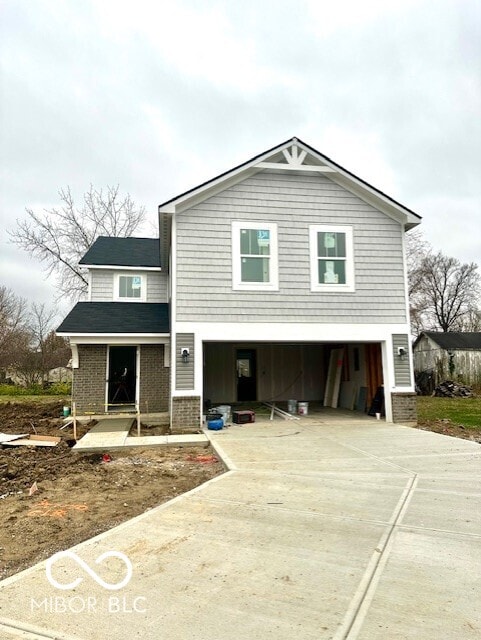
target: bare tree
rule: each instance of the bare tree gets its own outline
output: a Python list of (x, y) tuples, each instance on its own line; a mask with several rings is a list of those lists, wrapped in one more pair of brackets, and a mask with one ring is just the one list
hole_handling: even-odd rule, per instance
[(406, 260), (408, 280), (408, 290), (411, 325), (411, 331), (415, 337), (424, 329), (424, 314), (427, 302), (424, 295), (424, 275), (423, 266), (425, 258), (432, 254), (432, 247), (425, 239), (421, 230), (417, 228), (406, 234)]
[(145, 219), (145, 208), (136, 206), (129, 194), (122, 197), (119, 193), (119, 186), (109, 187), (105, 190), (96, 190), (91, 185), (89, 191), (85, 193), (83, 203), (80, 208), (76, 207), (69, 187), (58, 191), (62, 205), (36, 214), (32, 209), (26, 208), (27, 216), (25, 220), (17, 220), (17, 228), (9, 232), (11, 241), (44, 263), (47, 275), (57, 275), (58, 299), (64, 295), (74, 300), (83, 296), (87, 290), (87, 278), (85, 272), (78, 265), (79, 261), (98, 236), (130, 237), (138, 228)]
[(466, 320), (471, 316), (479, 311), (480, 277), (478, 271), (478, 266), (474, 263), (467, 263), (463, 264), (457, 259), (443, 255), (442, 252), (426, 254), (420, 265), (421, 276), (418, 295), (422, 300), (422, 314), (426, 329), (446, 331), (467, 330)]
[[(32, 353), (35, 353), (35, 357), (30, 360), (34, 362), (38, 374), (37, 381), (45, 382), (51, 369), (67, 365), (71, 354), (68, 342), (65, 338), (57, 337), (53, 328), (54, 322), (56, 318), (56, 309), (47, 307), (43, 302), (42, 304), (32, 303), (31, 308), (29, 326), (32, 338)], [(28, 369), (32, 370), (33, 366)]]
[(18, 296), (10, 289), (4, 286), (0, 286), (0, 372), (3, 372), (10, 367), (16, 356), (19, 350), (25, 343), (27, 332), (28, 309), (26, 300)]
[(53, 328), (56, 317), (56, 309), (48, 309), (45, 304), (33, 303), (29, 308), (26, 300), (18, 296), (4, 286), (0, 286), (0, 377), (4, 378), (7, 372), (27, 384), (39, 383), (46, 380), (51, 369), (67, 365), (70, 357), (70, 349), (66, 340), (55, 335)]

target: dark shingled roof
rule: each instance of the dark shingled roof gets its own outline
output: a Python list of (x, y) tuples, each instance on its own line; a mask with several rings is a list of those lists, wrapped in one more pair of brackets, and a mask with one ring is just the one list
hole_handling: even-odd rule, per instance
[(131, 267), (160, 267), (160, 242), (158, 238), (130, 238), (108, 237), (101, 236), (96, 239), (94, 243), (80, 261), (79, 265), (107, 265)]
[(136, 333), (134, 334), (170, 333), (169, 305), (165, 303), (108, 302), (78, 302), (57, 329), (57, 333), (74, 334), (95, 334), (100, 333), (115, 334)]
[(422, 332), (437, 344), (443, 349), (464, 350), (474, 349), (479, 351), (481, 348), (481, 332)]

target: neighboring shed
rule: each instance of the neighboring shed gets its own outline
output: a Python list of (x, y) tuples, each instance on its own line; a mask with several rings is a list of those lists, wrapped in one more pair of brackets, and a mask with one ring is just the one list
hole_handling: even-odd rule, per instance
[(422, 332), (413, 344), (414, 367), (416, 379), (418, 386), (430, 392), (435, 386), (448, 379), (457, 380), (469, 385), (481, 384), (481, 332)]

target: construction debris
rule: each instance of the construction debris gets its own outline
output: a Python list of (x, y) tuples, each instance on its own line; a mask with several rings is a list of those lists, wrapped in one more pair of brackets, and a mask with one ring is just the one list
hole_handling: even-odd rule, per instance
[(13, 440), (28, 437), (28, 434), (12, 434), (0, 433), (0, 444), (5, 444)]
[(31, 486), (28, 491), (28, 496), (32, 496), (34, 493), (38, 491), (38, 486), (36, 480)]
[(438, 397), (475, 397), (471, 387), (456, 383), (448, 380), (435, 387), (433, 394), (433, 396)]
[[(4, 446), (18, 446), (41, 447), (56, 447), (61, 440), (61, 437), (49, 436), (43, 436), (35, 434), (36, 435), (14, 435), (13, 438), (8, 438), (4, 440), (0, 439), (0, 443)], [(0, 434), (0, 438), (5, 435), (7, 434)]]
[(271, 410), (270, 420), (273, 420), (274, 413), (285, 420), (299, 420), (300, 418), (288, 412), (276, 407), (275, 403), (262, 403), (266, 406)]

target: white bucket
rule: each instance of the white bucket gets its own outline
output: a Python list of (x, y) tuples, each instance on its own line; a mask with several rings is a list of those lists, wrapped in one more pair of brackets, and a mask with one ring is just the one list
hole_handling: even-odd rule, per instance
[(227, 405), (222, 405), (215, 408), (215, 409), (218, 413), (222, 414), (224, 425), (231, 421), (231, 406)]
[(298, 414), (301, 415), (308, 415), (308, 409), (309, 403), (307, 402), (299, 402), (298, 405)]
[(287, 407), (287, 411), (292, 414), (295, 414), (297, 410), (297, 401), (293, 399), (289, 400), (288, 399)]

